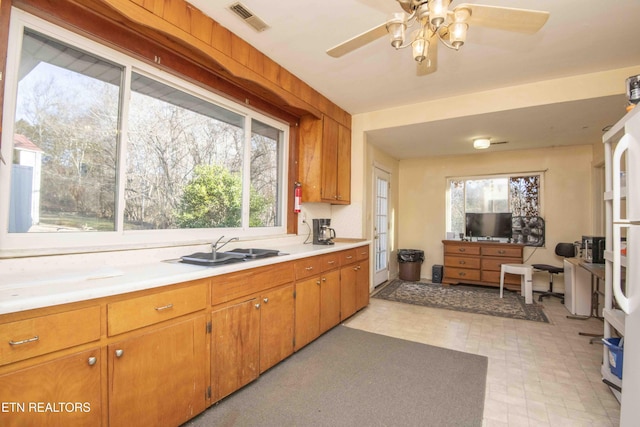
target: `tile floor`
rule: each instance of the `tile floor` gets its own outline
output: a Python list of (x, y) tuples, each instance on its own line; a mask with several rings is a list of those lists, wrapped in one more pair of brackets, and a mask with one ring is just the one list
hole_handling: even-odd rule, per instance
[(466, 352), (487, 356), (489, 360), (483, 426), (619, 426), (619, 404), (608, 388), (601, 382), (600, 369), (603, 345), (589, 343), (589, 337), (580, 336), (578, 332), (601, 333), (603, 324), (599, 319), (575, 320), (565, 318), (569, 313), (557, 298), (545, 298), (543, 304), (550, 324), (517, 320), (417, 306), (371, 298), (370, 305), (345, 323), (349, 327)]

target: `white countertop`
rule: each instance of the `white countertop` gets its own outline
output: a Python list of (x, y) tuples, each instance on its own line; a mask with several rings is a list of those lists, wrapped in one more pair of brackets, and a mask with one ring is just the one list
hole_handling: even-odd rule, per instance
[(333, 245), (321, 245), (299, 244), (278, 247), (270, 246), (269, 249), (276, 249), (285, 254), (278, 256), (214, 267), (201, 266), (181, 263), (177, 259), (143, 263), (138, 265), (110, 266), (85, 266), (75, 270), (57, 273), (53, 271), (32, 275), (19, 274), (12, 277), (4, 277), (0, 286), (0, 314), (15, 312), (110, 296), (169, 285), (288, 261), (367, 245), (370, 241), (337, 242)]

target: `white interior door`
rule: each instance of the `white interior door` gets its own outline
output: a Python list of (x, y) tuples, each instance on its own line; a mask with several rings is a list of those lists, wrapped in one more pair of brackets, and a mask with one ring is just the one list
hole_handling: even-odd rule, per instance
[(374, 168), (374, 193), (375, 197), (374, 210), (374, 257), (375, 261), (374, 272), (374, 287), (379, 285), (389, 279), (389, 246), (390, 242), (389, 235), (389, 198), (390, 178), (389, 173), (378, 168)]

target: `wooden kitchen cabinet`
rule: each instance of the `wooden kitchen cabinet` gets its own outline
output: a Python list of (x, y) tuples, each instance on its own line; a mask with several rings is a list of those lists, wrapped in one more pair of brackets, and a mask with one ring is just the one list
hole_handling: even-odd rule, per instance
[(259, 353), (260, 315), (258, 298), (251, 299), (214, 311), (212, 315), (211, 370), (212, 403), (217, 401), (256, 379), (259, 374)]
[(299, 175), (302, 186), (302, 202), (327, 202), (333, 204), (350, 204), (351, 173), (351, 130), (326, 115), (320, 120), (305, 115), (300, 122)]
[(340, 322), (340, 287), (339, 256), (337, 252), (302, 260), (296, 262), (296, 269), (303, 277), (307, 277), (311, 272), (322, 273), (296, 283), (295, 315), (295, 349), (300, 349)]
[(342, 252), (341, 261), (342, 267), (340, 271), (341, 295), (341, 321), (353, 315), (357, 311), (365, 307), (369, 302), (369, 274), (368, 247), (361, 247)]
[(280, 362), (293, 353), (294, 349), (294, 313), (295, 309), (294, 294), (294, 285), (290, 284), (283, 287), (266, 292), (261, 295), (260, 312), (260, 374)]
[[(521, 264), (523, 259), (523, 245), (507, 243), (481, 242), (472, 242), (444, 240), (444, 272), (443, 283), (450, 284), (467, 283), (499, 287), (500, 281), (501, 264)], [(520, 292), (521, 280), (520, 275), (505, 274), (505, 288)]]
[(0, 402), (3, 406), (0, 412), (0, 425), (4, 427), (47, 426), (101, 426), (101, 351), (97, 348), (66, 356), (13, 372), (0, 375)]
[(205, 314), (187, 320), (175, 321), (165, 326), (107, 345), (108, 373), (109, 426), (119, 426), (141, 425), (148, 426), (177, 426), (182, 424), (204, 410), (206, 406), (207, 323)]

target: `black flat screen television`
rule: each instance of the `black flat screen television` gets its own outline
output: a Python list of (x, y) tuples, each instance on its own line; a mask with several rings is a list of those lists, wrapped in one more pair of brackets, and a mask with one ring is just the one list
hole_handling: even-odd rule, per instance
[(466, 213), (466, 226), (465, 233), (467, 237), (471, 237), (512, 238), (512, 213)]

